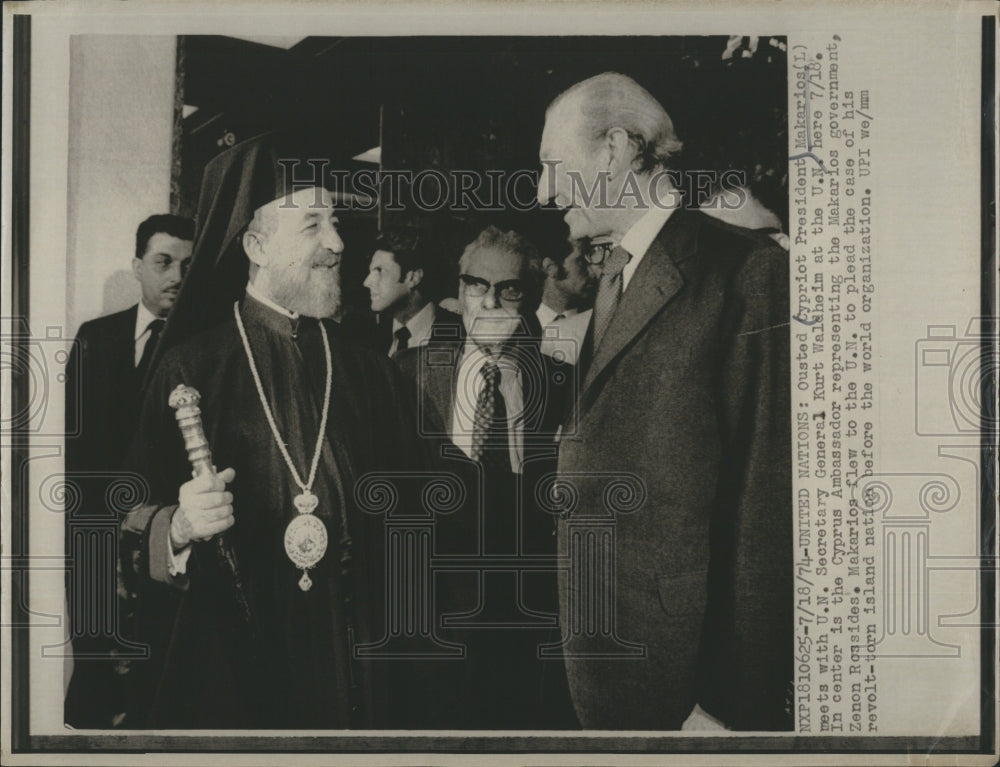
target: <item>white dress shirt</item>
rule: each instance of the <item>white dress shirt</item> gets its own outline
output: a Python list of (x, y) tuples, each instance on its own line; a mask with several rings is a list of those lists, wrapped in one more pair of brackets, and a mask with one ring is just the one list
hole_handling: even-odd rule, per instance
[(536, 315), (542, 327), (541, 352), (559, 361), (564, 361), (575, 365), (585, 338), (593, 310), (579, 312), (574, 309), (568, 309), (562, 312), (557, 312), (542, 302), (536, 311)]
[(629, 283), (637, 268), (652, 243), (673, 212), (673, 207), (659, 207), (652, 204), (645, 214), (629, 228), (618, 244), (631, 254), (631, 258), (622, 271), (622, 291), (627, 290)]
[[(406, 322), (405, 326), (411, 332), (408, 341), (408, 348), (415, 348), (426, 344), (430, 339), (432, 327), (436, 315), (434, 302), (428, 302), (425, 306)], [(394, 318), (392, 323), (393, 339), (389, 351), (389, 356), (394, 355), (398, 349), (398, 339), (395, 334), (405, 325)]]
[(151, 334), (150, 324), (160, 318), (155, 315), (146, 307), (144, 303), (140, 300), (137, 313), (134, 335), (134, 364), (137, 368)]
[(515, 360), (508, 356), (492, 357), (471, 339), (467, 339), (458, 371), (453, 407), (451, 433), (452, 441), (471, 459), (474, 422), (477, 398), (485, 385), (485, 379), (480, 372), (489, 359), (494, 359), (500, 369), (500, 392), (504, 399), (507, 412), (509, 453), (512, 468), (515, 473), (521, 473), (523, 461), (523, 421), (524, 415), (521, 372)]

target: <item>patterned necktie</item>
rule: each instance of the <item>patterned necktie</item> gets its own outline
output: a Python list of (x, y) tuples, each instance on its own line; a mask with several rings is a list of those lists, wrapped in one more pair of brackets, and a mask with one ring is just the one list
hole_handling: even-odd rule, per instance
[(508, 430), (506, 404), (500, 390), (500, 368), (495, 362), (489, 361), (479, 370), (484, 380), (484, 384), (477, 398), (473, 426), (471, 457), (486, 466), (501, 468), (511, 471), (509, 453)]
[(408, 342), (412, 335), (410, 330), (404, 325), (397, 330), (394, 334), (397, 342), (396, 353), (404, 350), (408, 348)]
[(148, 369), (160, 334), (165, 324), (165, 320), (161, 319), (153, 319), (146, 328), (149, 330), (149, 336), (144, 347), (140, 360), (136, 368), (136, 382), (138, 386), (141, 386), (144, 380)]
[(604, 262), (603, 269), (594, 303), (593, 316), (593, 340), (592, 351), (596, 353), (616, 311), (622, 295), (622, 270), (631, 257), (627, 250), (619, 246), (615, 246)]

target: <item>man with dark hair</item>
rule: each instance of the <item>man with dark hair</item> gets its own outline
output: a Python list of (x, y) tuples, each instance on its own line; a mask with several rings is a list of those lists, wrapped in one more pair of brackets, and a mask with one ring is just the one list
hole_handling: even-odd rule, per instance
[(536, 313), (542, 328), (541, 350), (544, 354), (553, 355), (572, 364), (576, 364), (585, 338), (591, 315), (591, 305), (596, 284), (584, 254), (585, 241), (573, 240), (560, 252), (544, 258), (542, 264), (545, 274), (542, 297)]
[(442, 333), (446, 328), (455, 333), (460, 332), (461, 324), (458, 316), (436, 305), (439, 294), (438, 289), (440, 266), (437, 260), (443, 258), (443, 254), (433, 247), (430, 233), (414, 227), (400, 226), (384, 230), (377, 241), (364, 285), (370, 292), (372, 311), (381, 314), (383, 323), (391, 320), (392, 337), (388, 349), (389, 356), (395, 356), (399, 351), (424, 345), (433, 335)]
[[(789, 278), (787, 253), (766, 236), (724, 223), (678, 205), (667, 164), (681, 146), (665, 108), (633, 79), (611, 71), (576, 84), (555, 99), (547, 110), (540, 145), (539, 202), (563, 209), (571, 237), (610, 241), (611, 247), (599, 257), (601, 276), (581, 363), (583, 368), (575, 437), (561, 440), (558, 473), (574, 506), (558, 524), (560, 550), (571, 559), (567, 577), (560, 577), (560, 609), (565, 624), (614, 619), (604, 638), (636, 650), (632, 658), (582, 651), (566, 657), (570, 690), (582, 726), (594, 729), (791, 729), (790, 692), (792, 669), (792, 518), (789, 365)], [(575, 524), (586, 519), (613, 519), (616, 547), (613, 567), (590, 545), (574, 546)], [(608, 491), (609, 476), (635, 480), (642, 491), (642, 506), (623, 511)], [(600, 183), (600, 194), (584, 195)]]
[(190, 242), (194, 239), (195, 222), (190, 218), (169, 214), (154, 214), (140, 223), (136, 232), (136, 239), (135, 258), (142, 259), (150, 252), (150, 241), (157, 235), (165, 235), (168, 243), (170, 238)]
[(106, 727), (121, 724), (125, 703), (121, 689), (121, 673), (115, 673), (115, 661), (108, 657), (115, 643), (90, 625), (104, 607), (92, 603), (79, 604), (86, 579), (92, 577), (99, 553), (87, 550), (85, 540), (94, 523), (114, 517), (114, 511), (107, 508), (104, 495), (116, 476), (122, 474), (126, 453), (137, 424), (140, 387), (164, 321), (173, 306), (191, 258), (195, 224), (191, 219), (166, 214), (150, 216), (138, 226), (132, 269), (141, 289), (141, 301), (126, 310), (85, 322), (78, 331), (66, 387), (66, 423), (80, 425), (77, 434), (66, 438), (66, 472), (84, 495), (81, 505), (67, 517), (67, 547), (74, 564), (70, 579), (71, 633), (74, 637), (74, 670), (65, 705), (66, 722), (77, 727)]
[(542, 657), (541, 647), (558, 643), (553, 517), (537, 503), (543, 480), (555, 470), (556, 438), (573, 395), (572, 366), (540, 353), (539, 328), (536, 316), (542, 278), (536, 246), (517, 233), (488, 226), (462, 252), (458, 293), (465, 338), (444, 342), (433, 338), (428, 345), (400, 352), (395, 359), (400, 368), (417, 382), (421, 393), (421, 430), (426, 437), (444, 436), (451, 444), (452, 470), (464, 479), (470, 503), (439, 524), (440, 539), (453, 541), (453, 553), (480, 563), (479, 571), (460, 574), (474, 579), (471, 591), (454, 590), (441, 598), (457, 614), (444, 617), (448, 639), (468, 644), (464, 686), (470, 728), (557, 729), (576, 727), (559, 654)]

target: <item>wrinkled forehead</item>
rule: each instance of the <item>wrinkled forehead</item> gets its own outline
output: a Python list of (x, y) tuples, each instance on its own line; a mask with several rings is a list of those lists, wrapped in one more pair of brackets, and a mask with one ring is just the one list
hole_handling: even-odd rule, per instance
[(513, 280), (520, 278), (523, 265), (523, 260), (521, 256), (506, 250), (495, 248), (481, 248), (470, 254), (464, 272), (470, 276), (486, 280), (492, 283)]

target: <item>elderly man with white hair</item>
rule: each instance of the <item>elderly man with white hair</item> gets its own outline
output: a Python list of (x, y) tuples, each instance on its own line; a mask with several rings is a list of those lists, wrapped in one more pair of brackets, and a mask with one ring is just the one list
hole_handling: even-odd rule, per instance
[[(607, 242), (593, 316), (581, 354), (582, 384), (576, 412), (576, 433), (563, 437), (558, 462), (559, 480), (575, 487), (576, 504), (558, 524), (560, 553), (571, 560), (560, 579), (561, 623), (571, 629), (587, 616), (604, 634), (568, 637), (567, 675), (577, 717), (586, 729), (789, 729), (792, 721), (787, 698), (792, 673), (792, 576), (788, 255), (769, 238), (685, 207), (669, 173), (670, 158), (682, 148), (668, 113), (648, 91), (626, 75), (608, 72), (575, 84), (548, 106), (540, 149), (539, 202), (563, 208), (571, 236)], [(606, 491), (612, 474), (637, 482), (644, 500), (637, 509), (614, 515), (616, 560), (610, 567), (602, 552), (573, 542), (574, 519), (599, 519), (615, 497)]]

